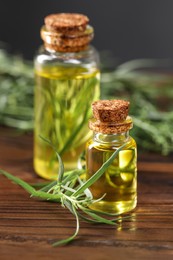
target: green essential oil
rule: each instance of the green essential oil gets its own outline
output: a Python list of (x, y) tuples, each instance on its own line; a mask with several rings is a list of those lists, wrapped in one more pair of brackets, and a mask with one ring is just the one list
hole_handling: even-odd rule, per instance
[(89, 68), (62, 66), (57, 67), (49, 66), (46, 67), (36, 70), (35, 107), (35, 129), (34, 152), (34, 168), (37, 173), (44, 178), (49, 179), (56, 179), (58, 170), (57, 158), (52, 148), (44, 141), (39, 137), (41, 136), (49, 140), (54, 145), (61, 156), (66, 170), (69, 170), (77, 167), (77, 162), (79, 157), (85, 146), (86, 141), (90, 138), (91, 132), (88, 132), (88, 119), (91, 115), (91, 102), (99, 98), (99, 82), (100, 74), (97, 69)]
[[(104, 196), (102, 200), (98, 202), (92, 204), (91, 208), (95, 210), (112, 213), (120, 213), (127, 212), (135, 208), (137, 201), (137, 185), (136, 148), (136, 144), (134, 139), (129, 136), (126, 142), (126, 146), (120, 151), (118, 155), (99, 180), (96, 181), (90, 188), (93, 195), (94, 199), (98, 199)], [(105, 142), (105, 143), (92, 140), (88, 142), (87, 149), (87, 179), (89, 179), (103, 164), (112, 154), (115, 150), (123, 144), (115, 145), (111, 142)], [(124, 135), (119, 133), (118, 137), (113, 137), (113, 135), (104, 135), (105, 140), (108, 139), (113, 139), (120, 138)]]

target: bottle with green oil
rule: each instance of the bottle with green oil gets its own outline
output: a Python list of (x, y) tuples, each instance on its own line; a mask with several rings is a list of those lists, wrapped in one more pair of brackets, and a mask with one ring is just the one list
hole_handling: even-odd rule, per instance
[(93, 36), (94, 30), (88, 23), (88, 17), (78, 14), (58, 14), (50, 15), (45, 18), (45, 24), (41, 30), (41, 36), (44, 42), (44, 47), (41, 48), (35, 59), (35, 76), (36, 80), (35, 95), (35, 121), (34, 144), (34, 168), (37, 174), (47, 179), (56, 179), (58, 170), (57, 158), (55, 153), (48, 143), (45, 142), (40, 136), (49, 140), (54, 145), (61, 156), (66, 170), (70, 170), (77, 167), (79, 156), (85, 148), (85, 144), (92, 134), (88, 132), (88, 120), (91, 115), (91, 103), (99, 98), (100, 92), (100, 73), (98, 68), (99, 60), (97, 51), (89, 44)]
[(137, 158), (136, 143), (134, 139), (129, 135), (129, 131), (132, 127), (132, 119), (128, 116), (129, 102), (121, 100), (101, 100), (93, 103), (92, 105), (94, 117), (89, 122), (89, 128), (94, 131), (93, 138), (87, 143), (86, 156), (87, 167), (86, 178), (88, 179), (94, 174), (113, 153), (115, 151), (122, 146), (122, 148), (112, 163), (101, 177), (90, 188), (95, 200), (104, 197), (99, 201), (92, 204), (91, 208), (95, 210), (111, 213), (122, 213), (127, 212), (135, 208), (137, 203)]

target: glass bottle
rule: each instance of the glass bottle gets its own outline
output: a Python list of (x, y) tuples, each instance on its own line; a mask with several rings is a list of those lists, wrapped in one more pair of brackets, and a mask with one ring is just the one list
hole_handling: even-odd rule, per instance
[(90, 136), (87, 125), (88, 120), (91, 115), (91, 103), (99, 98), (100, 92), (100, 74), (98, 66), (99, 62), (98, 54), (94, 47), (89, 44), (93, 36), (94, 30), (88, 23), (81, 28), (74, 27), (75, 29), (68, 27), (64, 29), (62, 26), (62, 17), (74, 25), (77, 14), (57, 14), (54, 18), (60, 25), (57, 30), (44, 26), (41, 29), (41, 36), (44, 43), (35, 59), (35, 76), (36, 80), (35, 95), (35, 122), (34, 145), (34, 167), (37, 174), (47, 179), (56, 179), (58, 170), (57, 158), (51, 146), (39, 137), (41, 136), (49, 140), (54, 145), (61, 156), (66, 170), (70, 170), (77, 167), (77, 162), (80, 155), (85, 148), (85, 144)]
[[(86, 165), (87, 169), (86, 174), (86, 178), (89, 179), (116, 150), (125, 144), (116, 157), (111, 165), (107, 169), (103, 175), (90, 187), (94, 199), (100, 199), (103, 195), (103, 199), (98, 202), (92, 204), (91, 208), (95, 210), (111, 213), (119, 213), (127, 212), (135, 208), (137, 203), (137, 160), (136, 143), (134, 139), (129, 135), (129, 131), (132, 127), (132, 119), (127, 115), (128, 111), (128, 102), (120, 100), (105, 101), (104, 100), (93, 103), (94, 118), (89, 121), (89, 127), (94, 131), (93, 138), (87, 143), (86, 156)], [(102, 110), (98, 111), (98, 104), (103, 105)], [(104, 107), (106, 101), (107, 106)], [(113, 117), (113, 121), (109, 119)]]

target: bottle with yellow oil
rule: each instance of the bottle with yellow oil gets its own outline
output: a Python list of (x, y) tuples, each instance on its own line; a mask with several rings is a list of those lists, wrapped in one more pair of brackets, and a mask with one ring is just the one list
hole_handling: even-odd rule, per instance
[(122, 100), (101, 100), (93, 103), (92, 106), (94, 118), (89, 121), (89, 128), (94, 131), (93, 138), (87, 143), (86, 156), (86, 161), (87, 167), (86, 178), (89, 179), (118, 148), (122, 147), (118, 154), (111, 165), (107, 169), (101, 177), (90, 188), (93, 195), (94, 199), (100, 199), (103, 195), (103, 199), (92, 204), (91, 208), (95, 210), (111, 213), (119, 213), (127, 212), (135, 208), (137, 203), (137, 160), (136, 143), (134, 139), (129, 135), (129, 131), (132, 127), (132, 120), (130, 116), (128, 116), (129, 102)]
[(49, 15), (45, 19), (45, 24), (41, 29), (41, 36), (44, 42), (44, 47), (42, 47), (35, 59), (35, 76), (36, 80), (35, 95), (35, 121), (34, 144), (34, 168), (37, 174), (47, 179), (57, 179), (58, 165), (55, 153), (48, 143), (45, 142), (40, 136), (49, 140), (54, 145), (61, 156), (66, 170), (70, 170), (77, 167), (77, 162), (81, 153), (85, 148), (85, 144), (91, 135), (87, 128), (88, 120), (91, 115), (91, 103), (99, 98), (100, 90), (100, 73), (98, 68), (99, 60), (98, 54), (94, 47), (89, 44), (93, 37), (94, 29), (88, 23), (88, 17), (81, 14), (62, 13)]

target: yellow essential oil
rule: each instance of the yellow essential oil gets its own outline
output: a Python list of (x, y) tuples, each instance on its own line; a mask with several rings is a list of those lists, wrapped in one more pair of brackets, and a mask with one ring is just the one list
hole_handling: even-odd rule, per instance
[(83, 68), (46, 67), (40, 71), (36, 69), (35, 107), (35, 130), (34, 153), (34, 166), (37, 173), (43, 177), (49, 179), (56, 179), (58, 166), (56, 155), (51, 146), (39, 137), (41, 136), (52, 142), (61, 156), (66, 170), (69, 170), (77, 167), (78, 158), (84, 149), (86, 141), (90, 138), (91, 134), (88, 130), (87, 124), (88, 119), (91, 115), (91, 102), (99, 98), (99, 82), (100, 74), (98, 70), (91, 70)]
[[(135, 208), (137, 195), (136, 193), (137, 183), (136, 158), (136, 144), (134, 139), (130, 138), (127, 143), (127, 146), (120, 151), (118, 155), (113, 162), (107, 169), (100, 179), (93, 184), (90, 189), (95, 199), (99, 199), (103, 196), (105, 197), (100, 201), (92, 204), (92, 209), (113, 213), (117, 212), (119, 213), (126, 212), (134, 208)], [(87, 149), (87, 178), (90, 178), (102, 165), (112, 154), (120, 146), (112, 143), (108, 143), (108, 144), (96, 141), (89, 141)], [(115, 138), (115, 136), (112, 137)]]
[(58, 162), (56, 153), (49, 144), (39, 137), (42, 137), (52, 143), (56, 150), (60, 155), (63, 161), (66, 170), (71, 170), (75, 168), (79, 165), (78, 160), (91, 133), (88, 133), (87, 128), (88, 120), (91, 115), (91, 103), (95, 100), (99, 98), (99, 92), (100, 73), (98, 68), (99, 60), (97, 51), (90, 44), (94, 34), (94, 28), (88, 24), (89, 19), (85, 16), (80, 14), (64, 14), (58, 14), (48, 15), (45, 19), (45, 24), (41, 29), (41, 37), (44, 42), (44, 47), (41, 48), (35, 59), (35, 76), (36, 80), (35, 93), (35, 120), (34, 143), (34, 168), (37, 174), (47, 179), (57, 179), (58, 169)]
[[(118, 154), (115, 158), (112, 164), (108, 167), (104, 173), (90, 188), (94, 199), (102, 198), (100, 201), (93, 203), (90, 207), (95, 210), (111, 213), (120, 213), (127, 212), (135, 208), (137, 203), (137, 158), (136, 143), (134, 139), (129, 136), (129, 131), (132, 127), (132, 121), (130, 117), (126, 117), (123, 121), (105, 122), (100, 122), (101, 118), (95, 120), (91, 119), (89, 126), (94, 132), (93, 138), (87, 143), (86, 155), (87, 169), (86, 178), (88, 179), (95, 174), (103, 164), (104, 162), (108, 160), (113, 153), (120, 147), (125, 144)], [(118, 108), (113, 107), (114, 112), (117, 113)], [(104, 103), (104, 101), (100, 101), (98, 102)]]

